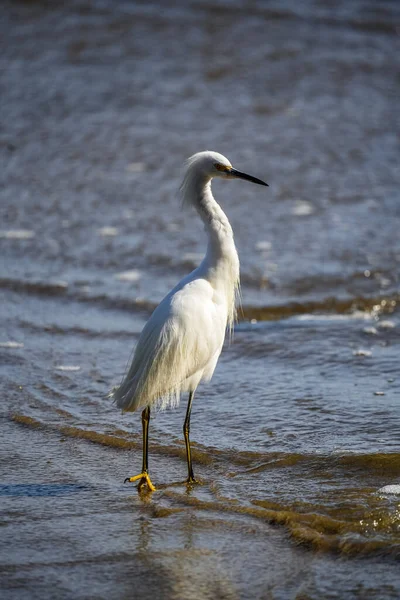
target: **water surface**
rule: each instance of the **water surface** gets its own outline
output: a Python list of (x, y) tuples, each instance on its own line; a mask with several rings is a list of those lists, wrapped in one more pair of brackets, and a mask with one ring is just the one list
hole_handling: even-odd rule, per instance
[[(4, 446), (1, 462), (2, 530), (1, 579), (8, 598), (67, 596), (121, 598), (139, 589), (144, 597), (196, 598), (397, 598), (399, 593), (400, 519), (399, 494), (379, 491), (400, 484), (399, 273), (399, 18), (397, 3), (363, 0), (331, 6), (324, 2), (184, 3), (169, 7), (155, 3), (76, 1), (65, 6), (33, 2), (6, 3), (2, 21), (1, 125), (0, 360)], [(150, 429), (150, 468), (159, 492), (142, 498), (122, 481), (141, 467), (141, 425), (139, 415), (121, 415), (107, 398), (108, 389), (119, 382), (145, 321), (169, 289), (200, 262), (207, 241), (195, 214), (180, 209), (178, 193), (184, 158), (206, 148), (225, 153), (236, 167), (270, 182), (268, 190), (242, 182), (215, 182), (213, 190), (232, 222), (242, 266), (242, 309), (232, 343), (227, 343), (212, 382), (199, 388), (193, 407), (192, 425), (195, 471), (204, 484), (190, 490), (179, 484), (186, 476), (182, 431), (186, 398), (178, 410), (155, 415)]]

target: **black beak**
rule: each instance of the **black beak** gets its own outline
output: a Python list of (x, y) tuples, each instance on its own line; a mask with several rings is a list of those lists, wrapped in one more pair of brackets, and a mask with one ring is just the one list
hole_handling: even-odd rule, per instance
[(244, 173), (232, 168), (229, 172), (231, 176), (235, 177), (248, 181), (265, 186), (269, 185), (265, 182), (261, 180), (250, 175)]

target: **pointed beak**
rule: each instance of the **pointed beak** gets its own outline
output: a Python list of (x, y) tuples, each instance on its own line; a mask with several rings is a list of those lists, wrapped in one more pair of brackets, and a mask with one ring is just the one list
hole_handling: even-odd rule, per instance
[(255, 183), (260, 185), (267, 186), (269, 185), (265, 182), (259, 179), (252, 176), (239, 171), (233, 168), (232, 168), (229, 173), (232, 176), (238, 178)]

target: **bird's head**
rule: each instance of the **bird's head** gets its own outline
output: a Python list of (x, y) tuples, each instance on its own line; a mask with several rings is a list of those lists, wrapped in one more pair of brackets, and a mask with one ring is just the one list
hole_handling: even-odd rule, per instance
[(227, 179), (241, 179), (265, 186), (269, 185), (261, 180), (238, 170), (233, 167), (228, 159), (221, 154), (211, 151), (204, 151), (196, 154), (189, 158), (187, 162), (188, 171), (196, 172), (199, 176), (201, 174), (204, 178), (209, 179), (216, 177)]

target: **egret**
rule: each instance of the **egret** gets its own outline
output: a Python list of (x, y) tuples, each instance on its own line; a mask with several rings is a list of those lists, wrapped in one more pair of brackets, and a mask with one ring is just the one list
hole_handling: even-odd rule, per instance
[(239, 260), (234, 241), (232, 228), (227, 217), (212, 195), (211, 180), (215, 177), (226, 179), (241, 179), (266, 186), (265, 182), (235, 169), (224, 155), (210, 151), (203, 151), (195, 154), (187, 160), (185, 176), (181, 188), (183, 203), (194, 207), (202, 220), (208, 237), (208, 244), (205, 256), (199, 267), (180, 281), (167, 295), (154, 311), (141, 332), (130, 367), (120, 386), (113, 390), (112, 394), (118, 407), (124, 411), (142, 409), (143, 447), (143, 457), (141, 474), (124, 479), (131, 482), (139, 481), (139, 489), (146, 484), (150, 491), (155, 489), (148, 472), (148, 435), (151, 407), (165, 408), (169, 406), (177, 406), (182, 392), (190, 393), (183, 427), (188, 471), (187, 484), (196, 483), (193, 471), (189, 434), (192, 403), (196, 389), (201, 381), (210, 381), (222, 349), (226, 331), (232, 329), (236, 314), (236, 298), (239, 287)]

